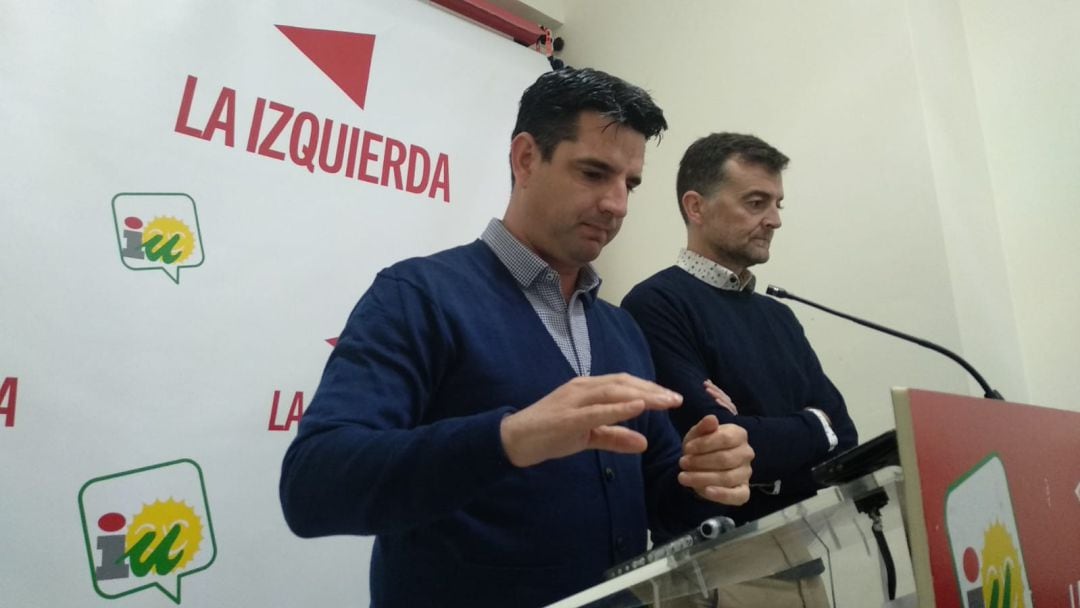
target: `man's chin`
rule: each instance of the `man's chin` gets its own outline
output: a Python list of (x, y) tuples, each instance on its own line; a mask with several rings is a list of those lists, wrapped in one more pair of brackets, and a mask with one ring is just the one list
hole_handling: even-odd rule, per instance
[(770, 259), (767, 253), (763, 255), (756, 254), (744, 256), (741, 260), (741, 264), (743, 268), (749, 268), (766, 262)]
[(604, 244), (596, 241), (589, 241), (588, 243), (583, 245), (576, 253), (575, 258), (577, 262), (583, 266), (591, 263), (597, 259), (601, 253), (604, 246)]
[(767, 262), (770, 257), (770, 251), (768, 247), (753, 247), (747, 254), (748, 261), (749, 261), (753, 264), (759, 264)]

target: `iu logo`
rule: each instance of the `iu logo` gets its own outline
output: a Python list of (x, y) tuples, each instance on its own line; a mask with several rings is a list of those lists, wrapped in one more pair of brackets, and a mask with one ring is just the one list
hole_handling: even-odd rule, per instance
[(120, 193), (113, 197), (112, 202), (115, 229), (122, 263), (131, 270), (161, 270), (178, 285), (180, 268), (200, 266), (204, 260), (202, 240), (195, 203), (190, 196), (180, 193)]
[(946, 498), (946, 523), (953, 561), (962, 604), (966, 608), (1032, 608), (1031, 594), (1004, 467), (997, 455), (991, 455), (963, 476), (951, 486)]
[(113, 599), (156, 587), (176, 604), (181, 604), (181, 578), (209, 568), (216, 557), (216, 546), (201, 468), (194, 461), (184, 459), (99, 477), (86, 482), (79, 493), (79, 505), (93, 588), (102, 598)]

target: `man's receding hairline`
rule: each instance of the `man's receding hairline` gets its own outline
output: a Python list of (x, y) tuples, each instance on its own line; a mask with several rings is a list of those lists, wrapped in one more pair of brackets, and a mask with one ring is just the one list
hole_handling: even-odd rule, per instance
[(726, 166), (729, 162), (738, 162), (739, 164), (754, 167), (759, 167), (763, 169), (769, 174), (773, 176), (780, 176), (786, 167), (783, 167), (775, 169), (769, 166), (768, 162), (747, 157), (743, 152), (733, 152), (721, 162), (719, 177), (716, 183), (717, 186), (726, 181), (728, 176), (728, 172)]

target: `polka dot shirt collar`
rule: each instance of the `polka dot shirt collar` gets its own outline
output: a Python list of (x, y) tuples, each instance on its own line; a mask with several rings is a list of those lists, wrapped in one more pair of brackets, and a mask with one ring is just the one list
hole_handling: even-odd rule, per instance
[(697, 253), (684, 248), (680, 250), (676, 261), (676, 265), (703, 282), (719, 289), (733, 291), (753, 291), (756, 283), (756, 278), (749, 269), (744, 270), (742, 279), (728, 269), (709, 259)]

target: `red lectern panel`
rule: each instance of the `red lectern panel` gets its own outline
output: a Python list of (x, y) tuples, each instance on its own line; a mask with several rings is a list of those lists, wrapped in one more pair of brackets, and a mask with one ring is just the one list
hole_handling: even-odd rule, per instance
[[(1080, 490), (1080, 413), (1041, 407), (917, 390), (894, 389), (898, 439), (905, 478), (906, 504), (913, 562), (922, 605), (998, 608), (1025, 606), (1080, 608)], [(926, 597), (932, 588), (933, 603)]]

